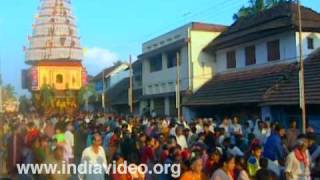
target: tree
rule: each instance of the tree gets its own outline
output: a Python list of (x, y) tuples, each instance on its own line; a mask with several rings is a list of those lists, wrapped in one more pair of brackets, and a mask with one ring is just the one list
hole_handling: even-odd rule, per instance
[(92, 96), (96, 96), (96, 91), (94, 85), (95, 84), (90, 83), (85, 86), (82, 86), (79, 91), (78, 94), (77, 98), (79, 106), (80, 105), (81, 105), (85, 104), (86, 106), (86, 110), (88, 110), (88, 102), (90, 97)]
[(28, 112), (29, 111), (30, 101), (26, 96), (27, 95), (23, 95), (19, 97), (19, 112), (24, 113), (24, 114)]
[(54, 108), (54, 99), (55, 95), (54, 93), (54, 89), (49, 85), (44, 84), (41, 88), (40, 91), (40, 104), (42, 108), (44, 111)]
[(292, 2), (292, 0), (249, 0), (249, 6), (247, 7), (241, 7), (239, 11), (235, 14), (234, 13), (233, 19), (236, 20), (249, 16), (254, 15), (260, 12), (273, 7), (282, 3), (288, 2)]
[(118, 60), (114, 62), (113, 63), (114, 66), (118, 66), (124, 63), (123, 61), (119, 60)]
[(11, 84), (7, 84), (7, 85), (3, 87), (2, 92), (2, 97), (4, 102), (10, 100), (16, 99), (15, 95), (16, 95), (15, 89)]

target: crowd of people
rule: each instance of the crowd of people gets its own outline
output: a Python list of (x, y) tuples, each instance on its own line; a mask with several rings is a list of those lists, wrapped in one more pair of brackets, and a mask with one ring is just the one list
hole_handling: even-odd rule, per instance
[[(148, 117), (118, 116), (113, 114), (97, 113), (79, 113), (73, 116), (59, 115), (41, 116), (35, 113), (26, 115), (18, 114), (6, 114), (1, 117), (0, 124), (0, 173), (12, 178), (33, 179), (49, 179), (60, 180), (77, 178), (89, 180), (109, 179), (114, 180), (169, 180), (173, 179), (188, 180), (275, 180), (279, 179), (298, 180), (305, 180), (320, 177), (320, 147), (317, 142), (317, 136), (310, 127), (305, 135), (300, 133), (294, 120), (290, 121), (290, 128), (286, 129), (276, 122), (264, 121), (257, 118), (247, 119), (242, 122), (237, 116), (225, 117), (219, 122), (211, 118), (197, 118), (190, 122), (180, 119), (165, 117)], [(83, 175), (71, 174), (17, 174), (17, 164), (70, 163), (78, 164), (85, 161), (97, 164), (115, 161), (117, 166), (126, 162), (134, 164), (146, 164), (149, 168), (156, 164), (179, 164), (181, 169), (181, 176), (172, 178), (172, 171), (160, 174), (122, 174), (118, 173), (104, 174), (87, 174)]]

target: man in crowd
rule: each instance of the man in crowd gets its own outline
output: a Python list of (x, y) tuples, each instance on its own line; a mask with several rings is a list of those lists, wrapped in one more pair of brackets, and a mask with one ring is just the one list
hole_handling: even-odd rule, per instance
[[(102, 138), (101, 138), (100, 134), (96, 133), (97, 134), (94, 134), (92, 138), (93, 138), (92, 145), (88, 147), (83, 151), (82, 156), (82, 160), (81, 162), (85, 165), (91, 165), (89, 164), (96, 165), (101, 165), (99, 166), (103, 169), (103, 165), (106, 165), (107, 161), (105, 152), (102, 146), (101, 147), (102, 142)], [(105, 171), (102, 171), (102, 173), (92, 174), (94, 173), (91, 174), (87, 172), (84, 176), (84, 180), (104, 180)]]
[(311, 161), (310, 156), (308, 150), (308, 144), (307, 137), (304, 135), (300, 135), (297, 141), (296, 146), (293, 151), (289, 154), (286, 160), (285, 171), (287, 180), (295, 180), (299, 179), (303, 180), (307, 180), (311, 179), (310, 174), (311, 174), (310, 169), (311, 165)]

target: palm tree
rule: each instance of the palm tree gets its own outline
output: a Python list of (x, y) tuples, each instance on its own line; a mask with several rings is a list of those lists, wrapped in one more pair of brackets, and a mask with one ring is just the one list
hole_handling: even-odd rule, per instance
[(247, 7), (241, 7), (239, 11), (235, 14), (234, 13), (233, 19), (236, 20), (252, 15), (254, 15), (260, 12), (273, 7), (282, 3), (288, 2), (292, 2), (292, 0), (249, 0), (249, 6)]
[(92, 96), (96, 96), (96, 91), (94, 85), (95, 84), (90, 83), (85, 86), (82, 86), (79, 91), (78, 94), (77, 98), (79, 106), (80, 105), (81, 105), (85, 104), (86, 108), (87, 111), (88, 109), (88, 105), (89, 101), (88, 103), (90, 97)]
[(54, 89), (49, 85), (44, 84), (41, 88), (40, 91), (40, 100), (41, 106), (43, 109), (44, 110), (48, 110), (52, 108), (54, 108), (54, 99), (55, 95), (54, 93)]

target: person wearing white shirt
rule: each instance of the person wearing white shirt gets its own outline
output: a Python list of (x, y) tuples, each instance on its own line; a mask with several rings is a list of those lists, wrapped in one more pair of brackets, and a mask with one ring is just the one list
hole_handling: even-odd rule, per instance
[(182, 126), (178, 126), (176, 129), (176, 137), (177, 143), (181, 148), (182, 149), (187, 149), (188, 147), (187, 141), (186, 138), (183, 133), (183, 128)]
[(310, 173), (311, 159), (307, 147), (308, 149), (308, 143), (307, 139), (304, 135), (300, 135), (302, 136), (298, 137), (297, 144), (296, 148), (289, 154), (286, 160), (285, 171), (285, 175), (286, 173), (287, 180), (307, 180), (311, 179)]
[(66, 159), (69, 161), (67, 162), (71, 162), (74, 158), (73, 150), (74, 146), (74, 134), (72, 132), (73, 128), (71, 122), (69, 122), (66, 128), (66, 131), (64, 135), (65, 137), (65, 145), (66, 155)]
[[(88, 166), (89, 168), (91, 163), (91, 167), (101, 166), (100, 167), (102, 168), (106, 165), (107, 161), (105, 152), (102, 146), (101, 147), (102, 140), (101, 136), (97, 133), (93, 135), (93, 141), (92, 145), (86, 148), (82, 153), (81, 163), (83, 163), (86, 165), (90, 165)], [(87, 180), (104, 180), (104, 178), (105, 172), (101, 173), (93, 174), (85, 174), (82, 179)], [(89, 172), (91, 171), (89, 170), (88, 170)]]
[(228, 137), (230, 135), (230, 131), (229, 120), (227, 117), (225, 117), (219, 127), (224, 129), (225, 131), (225, 133)]
[(237, 135), (241, 135), (243, 134), (242, 131), (242, 127), (239, 123), (239, 118), (235, 116), (233, 120), (233, 123), (231, 125), (231, 130), (233, 134)]

